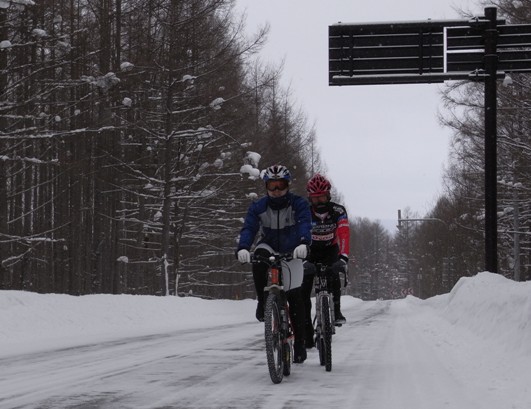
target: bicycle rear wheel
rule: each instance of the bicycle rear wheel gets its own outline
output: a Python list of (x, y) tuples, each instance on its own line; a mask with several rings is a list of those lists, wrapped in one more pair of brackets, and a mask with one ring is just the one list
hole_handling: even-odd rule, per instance
[(322, 354), (325, 368), (326, 371), (331, 371), (332, 367), (332, 331), (333, 329), (331, 319), (330, 301), (328, 297), (322, 297), (322, 312), (322, 341), (323, 341), (321, 345), (323, 348)]
[(267, 362), (270, 376), (273, 383), (277, 384), (282, 381), (284, 373), (284, 363), (283, 356), (285, 351), (283, 346), (282, 331), (281, 327), (282, 323), (282, 320), (280, 312), (280, 300), (278, 295), (271, 291), (267, 297), (264, 314), (265, 334), (266, 352)]

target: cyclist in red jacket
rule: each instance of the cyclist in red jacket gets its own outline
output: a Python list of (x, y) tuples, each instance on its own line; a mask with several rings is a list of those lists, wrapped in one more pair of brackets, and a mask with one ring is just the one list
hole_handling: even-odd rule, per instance
[(341, 287), (340, 272), (348, 273), (350, 231), (347, 213), (345, 207), (331, 201), (331, 184), (325, 177), (316, 173), (307, 183), (307, 193), (311, 204), (312, 222), (312, 242), (307, 260), (304, 264), (304, 278), (302, 286), (303, 298), (305, 303), (306, 323), (306, 348), (312, 348), (314, 344), (311, 311), (311, 294), (314, 282), (315, 268), (314, 263), (321, 263), (329, 265), (331, 272), (328, 280), (329, 290), (332, 294), (334, 306), (335, 325), (341, 325), (347, 322), (341, 311)]

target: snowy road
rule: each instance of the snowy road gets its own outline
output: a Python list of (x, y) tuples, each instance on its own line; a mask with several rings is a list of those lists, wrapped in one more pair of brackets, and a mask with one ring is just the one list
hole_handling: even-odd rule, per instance
[[(530, 362), (529, 357), (518, 362), (499, 359), (504, 353), (489, 353), (504, 347), (480, 339), (462, 329), (458, 331), (431, 308), (417, 308), (414, 300), (346, 303), (345, 313), (349, 322), (337, 331), (333, 343), (333, 369), (329, 374), (319, 365), (317, 351), (311, 350), (307, 361), (301, 365), (295, 365), (290, 376), (277, 386), (271, 383), (266, 367), (261, 324), (250, 321), (240, 324), (179, 331), (162, 335), (138, 337), (46, 352), (0, 358), (0, 408), (160, 408), (191, 409), (286, 408), (433, 409), (522, 409), (531, 407), (531, 391), (519, 377)], [(514, 397), (507, 403), (507, 396)]]

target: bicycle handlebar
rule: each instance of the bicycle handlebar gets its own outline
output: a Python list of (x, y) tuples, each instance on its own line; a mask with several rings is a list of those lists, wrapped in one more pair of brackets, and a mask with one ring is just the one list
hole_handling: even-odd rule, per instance
[[(331, 265), (324, 263), (312, 263), (315, 265), (316, 269), (316, 275), (318, 276), (323, 275), (327, 275), (332, 269), (332, 265)], [(344, 274), (344, 287), (348, 287), (347, 286), (349, 282), (348, 277), (348, 272), (344, 270), (341, 270), (343, 271), (339, 271)]]
[(268, 257), (257, 255), (253, 252), (252, 254), (251, 252), (251, 263), (258, 263), (262, 262), (267, 264), (270, 265), (283, 261), (289, 261), (293, 260), (293, 253), (272, 254)]

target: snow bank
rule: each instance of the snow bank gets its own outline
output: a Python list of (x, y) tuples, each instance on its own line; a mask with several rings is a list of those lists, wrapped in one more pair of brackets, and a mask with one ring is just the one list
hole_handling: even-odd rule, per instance
[[(204, 300), (191, 297), (186, 298), (122, 295), (103, 295), (75, 296), (52, 294), (39, 294), (17, 291), (0, 291), (0, 356), (93, 343), (122, 338), (182, 330), (254, 321), (255, 301)], [(531, 282), (522, 283), (514, 282), (496, 274), (481, 273), (473, 277), (462, 278), (450, 292), (424, 301), (410, 296), (403, 300), (392, 301), (396, 308), (406, 304), (411, 308), (419, 309), (430, 308), (454, 325), (500, 344), (509, 351), (531, 355)], [(342, 302), (345, 308), (359, 308), (364, 302), (358, 299), (344, 296)]]
[(531, 282), (515, 282), (500, 275), (487, 272), (482, 272), (473, 277), (464, 277), (460, 279), (449, 294), (436, 297), (426, 301), (440, 309), (440, 314), (454, 325), (465, 328), (482, 337), (497, 342), (509, 351), (525, 354), (531, 354)]
[(190, 297), (186, 298), (124, 295), (100, 295), (74, 296), (54, 294), (40, 294), (17, 291), (0, 291), (0, 355), (79, 345), (116, 339), (179, 330), (238, 323), (244, 321), (254, 320), (254, 300), (235, 301), (223, 300), (211, 301)]

